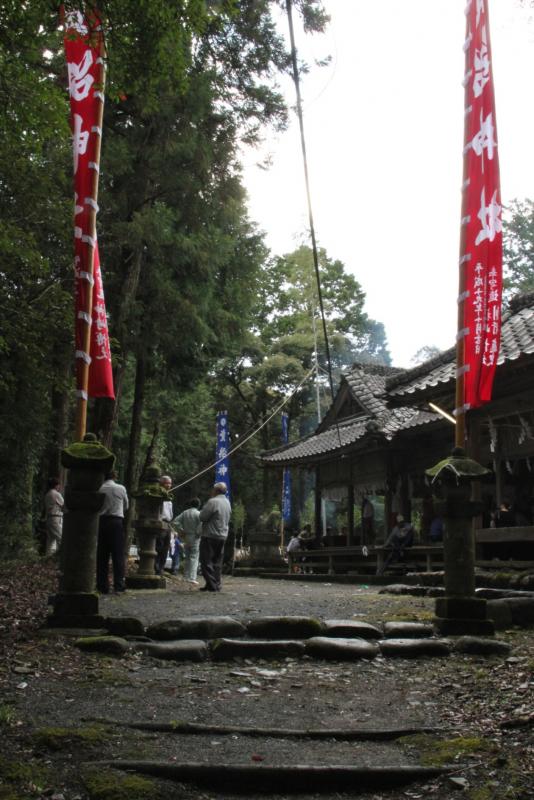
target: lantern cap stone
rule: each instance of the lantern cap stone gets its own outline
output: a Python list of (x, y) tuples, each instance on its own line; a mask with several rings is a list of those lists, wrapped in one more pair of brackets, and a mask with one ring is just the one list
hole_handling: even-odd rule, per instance
[(459, 447), (455, 447), (451, 455), (434, 466), (425, 471), (426, 475), (431, 478), (433, 483), (439, 479), (455, 477), (458, 483), (461, 479), (470, 480), (476, 480), (486, 475), (490, 474), (491, 471), (467, 456), (464, 449)]

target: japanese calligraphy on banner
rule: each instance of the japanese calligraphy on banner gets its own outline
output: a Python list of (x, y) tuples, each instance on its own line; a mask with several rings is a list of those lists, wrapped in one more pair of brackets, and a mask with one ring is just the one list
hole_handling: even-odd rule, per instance
[[(282, 518), (284, 522), (289, 522), (291, 518), (291, 473), (290, 468), (286, 467), (283, 472), (282, 506)], [(282, 442), (287, 445), (289, 436), (288, 425), (288, 415), (286, 412), (282, 412)]]
[[(98, 248), (93, 219), (98, 210), (94, 188), (95, 176), (99, 169), (98, 162), (101, 110), (98, 106), (104, 102), (103, 88), (102, 34), (100, 21), (96, 15), (86, 16), (80, 11), (65, 12), (65, 29), (64, 42), (67, 65), (71, 113), (75, 202), (74, 218), (75, 282), (75, 329), (78, 395), (85, 393), (81, 376), (82, 362), (89, 364), (87, 395), (93, 397), (114, 397), (112, 372), (107, 319)], [(91, 325), (90, 352), (86, 352), (84, 341), (85, 325)]]
[(466, 408), (474, 408), (491, 400), (492, 385), (500, 346), (502, 280), (502, 230), (499, 167), (488, 10), (488, 0), (470, 0), (466, 6), (467, 34), (465, 45), (467, 68), (465, 78), (466, 89), (464, 171), (466, 178), (463, 188), (464, 196), (462, 225), (465, 225), (465, 249), (460, 255), (461, 269), (464, 269), (464, 314), (464, 328), (458, 335), (464, 337), (464, 363), (460, 367), (464, 373), (464, 402)]
[(227, 487), (226, 497), (230, 498), (230, 477), (229, 462), (230, 440), (227, 411), (221, 411), (217, 413), (216, 438), (216, 454), (215, 477), (215, 482), (224, 482)]

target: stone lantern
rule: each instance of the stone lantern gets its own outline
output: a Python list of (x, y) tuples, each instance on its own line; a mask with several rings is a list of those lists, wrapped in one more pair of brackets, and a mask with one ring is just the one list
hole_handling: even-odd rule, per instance
[(108, 449), (98, 442), (95, 434), (87, 433), (82, 442), (73, 443), (61, 452), (61, 463), (68, 471), (65, 492), (65, 508), (61, 546), (59, 592), (55, 595), (53, 613), (48, 619), (48, 625), (55, 627), (102, 627), (103, 618), (99, 615), (98, 596), (95, 591), (96, 569), (96, 552), (100, 510), (104, 502), (104, 495), (98, 492), (107, 475), (113, 467), (116, 458)]
[(161, 519), (161, 514), (163, 502), (171, 499), (171, 494), (160, 485), (160, 468), (154, 464), (150, 464), (143, 473), (138, 490), (133, 496), (136, 500), (137, 518), (134, 523), (137, 535), (139, 566), (136, 574), (128, 576), (126, 580), (127, 589), (165, 589), (166, 579), (155, 574), (155, 559), (157, 554), (155, 547), (156, 537), (162, 533), (166, 525)]
[(436, 512), (444, 519), (444, 549), (445, 597), (437, 598), (434, 624), (443, 635), (494, 635), (494, 625), (487, 617), (486, 600), (475, 596), (475, 548), (473, 518), (479, 515), (482, 509), (481, 503), (471, 500), (471, 483), (491, 472), (468, 457), (462, 448), (455, 448), (450, 456), (425, 472), (432, 480), (437, 500), (435, 504)]

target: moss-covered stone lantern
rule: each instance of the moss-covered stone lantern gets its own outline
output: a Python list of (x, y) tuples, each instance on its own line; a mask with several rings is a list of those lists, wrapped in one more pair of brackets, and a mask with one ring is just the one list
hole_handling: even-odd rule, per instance
[(98, 491), (114, 464), (115, 456), (97, 440), (94, 434), (88, 433), (81, 442), (73, 443), (61, 452), (61, 464), (68, 470), (65, 491), (65, 508), (61, 549), (59, 590), (55, 597), (53, 613), (48, 620), (48, 624), (55, 627), (102, 627), (103, 618), (98, 614), (98, 597), (95, 591), (96, 569), (96, 551), (100, 510), (105, 496)]
[(139, 566), (136, 574), (128, 576), (126, 580), (127, 588), (136, 589), (161, 589), (166, 587), (166, 579), (155, 574), (155, 565), (156, 551), (155, 547), (156, 537), (163, 532), (165, 525), (161, 520), (163, 501), (172, 499), (172, 495), (162, 487), (159, 481), (161, 476), (159, 467), (152, 463), (144, 471), (137, 492), (132, 495), (136, 501), (137, 519), (133, 522), (136, 530), (139, 559)]
[(480, 503), (471, 499), (472, 482), (478, 480), (491, 472), (468, 457), (462, 448), (455, 448), (450, 456), (425, 472), (432, 480), (435, 497), (435, 511), (444, 519), (444, 547), (445, 597), (437, 598), (435, 624), (443, 635), (491, 635), (495, 632), (493, 624), (487, 617), (486, 600), (475, 597), (475, 548), (473, 518), (481, 513), (482, 508)]

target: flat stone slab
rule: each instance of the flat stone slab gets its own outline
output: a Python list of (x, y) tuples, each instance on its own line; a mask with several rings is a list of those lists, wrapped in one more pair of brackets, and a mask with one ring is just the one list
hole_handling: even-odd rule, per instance
[(316, 636), (321, 635), (323, 631), (323, 625), (321, 621), (313, 617), (293, 616), (268, 616), (255, 619), (250, 621), (247, 626), (248, 633), (251, 637), (258, 638), (299, 639), (304, 639)]
[(499, 630), (504, 630), (513, 627), (512, 616), (512, 612), (506, 598), (494, 599), (487, 601), (487, 617), (492, 620), (496, 629)]
[(434, 629), (431, 624), (414, 622), (386, 622), (384, 626), (384, 633), (386, 638), (406, 639), (409, 638), (420, 639), (424, 637), (431, 637), (434, 633)]
[(514, 598), (507, 598), (506, 602), (511, 610), (512, 618), (512, 623), (515, 625), (527, 627), (534, 624), (534, 599), (513, 597)]
[(62, 636), (68, 638), (76, 638), (102, 636), (107, 636), (109, 631), (105, 628), (89, 628), (85, 629), (81, 628), (41, 628), (38, 632), (39, 637), (54, 638), (58, 638)]
[(505, 597), (505, 598), (487, 601), (487, 616), (494, 621), (496, 628), (501, 629), (509, 628), (513, 626), (528, 627), (534, 625), (534, 598), (522, 597)]
[(407, 584), (389, 584), (378, 591), (379, 594), (405, 595), (418, 596), (425, 596), (427, 592), (427, 587)]
[(123, 636), (143, 636), (145, 632), (144, 624), (139, 619), (132, 617), (107, 617), (105, 621), (107, 630), (112, 635)]
[(122, 656), (130, 649), (130, 644), (123, 638), (115, 636), (89, 636), (75, 640), (74, 645), (85, 651), (102, 653), (102, 654)]
[(146, 632), (150, 638), (158, 640), (197, 639), (235, 638), (247, 635), (247, 629), (240, 621), (227, 616), (219, 617), (184, 618), (162, 622), (149, 626)]
[(300, 657), (305, 654), (305, 645), (303, 641), (295, 640), (235, 640), (222, 638), (214, 642), (211, 649), (213, 660), (229, 660), (235, 658), (261, 658)]
[(330, 659), (340, 661), (350, 661), (357, 660), (362, 658), (371, 659), (380, 654), (380, 648), (376, 642), (370, 642), (364, 639), (350, 638), (332, 638), (328, 636), (322, 636), (320, 637), (313, 637), (305, 641), (306, 654), (316, 658)]
[(450, 655), (451, 645), (447, 640), (441, 639), (406, 639), (401, 638), (397, 639), (386, 639), (379, 642), (381, 652), (384, 657), (393, 657), (412, 658), (422, 656), (435, 656), (441, 657)]
[(192, 661), (199, 662), (207, 659), (209, 653), (207, 643), (201, 640), (176, 640), (178, 641), (155, 642), (135, 642), (131, 644), (134, 649), (152, 657), (165, 660), (184, 661)]
[(334, 620), (325, 620), (323, 624), (323, 635), (329, 637), (344, 638), (348, 639), (352, 638), (375, 639), (381, 639), (384, 633), (377, 627), (369, 623), (353, 620)]
[(460, 636), (452, 642), (453, 650), (464, 654), (475, 655), (507, 655), (511, 650), (511, 646), (507, 643), (503, 641), (490, 638), (486, 638), (473, 636)]

